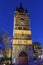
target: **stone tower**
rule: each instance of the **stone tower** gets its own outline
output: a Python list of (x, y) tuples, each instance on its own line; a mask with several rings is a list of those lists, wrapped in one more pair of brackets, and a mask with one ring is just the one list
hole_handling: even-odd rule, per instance
[[(23, 64), (21, 65), (25, 64), (23, 65), (28, 64), (28, 62), (30, 58), (30, 51), (28, 50), (31, 50), (30, 47), (32, 44), (31, 34), (30, 25), (30, 20), (29, 15), (27, 9), (25, 10), (27, 11), (24, 11), (24, 7), (23, 9), (21, 2), (20, 5), (20, 7), (18, 8), (16, 8), (16, 10), (14, 14), (14, 24), (13, 33), (13, 37), (12, 50), (12, 63), (19, 64)], [(23, 61), (23, 59), (24, 59), (24, 60)]]

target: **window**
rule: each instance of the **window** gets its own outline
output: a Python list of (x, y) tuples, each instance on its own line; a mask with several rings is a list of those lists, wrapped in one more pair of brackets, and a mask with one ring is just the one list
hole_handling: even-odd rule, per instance
[(18, 29), (22, 30), (22, 27), (18, 27)]
[(23, 30), (27, 30), (27, 28), (25, 27), (23, 27)]
[(27, 26), (23, 27), (23, 30), (29, 30), (29, 27), (25, 27)]

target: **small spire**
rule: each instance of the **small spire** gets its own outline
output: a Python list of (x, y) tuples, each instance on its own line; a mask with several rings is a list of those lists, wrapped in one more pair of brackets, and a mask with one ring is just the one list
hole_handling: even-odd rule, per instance
[(20, 8), (24, 8), (22, 6), (22, 3), (20, 3)]
[(28, 13), (27, 7), (25, 13)]

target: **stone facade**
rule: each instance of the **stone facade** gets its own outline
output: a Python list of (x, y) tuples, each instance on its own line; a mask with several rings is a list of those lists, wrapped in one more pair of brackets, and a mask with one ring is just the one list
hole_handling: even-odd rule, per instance
[[(13, 37), (12, 50), (12, 63), (14, 59), (14, 63), (16, 64), (20, 63), (17, 61), (19, 61), (18, 57), (19, 59), (19, 54), (22, 52), (25, 52), (27, 54), (28, 60), (29, 61), (31, 56), (33, 56), (29, 54), (32, 53), (29, 51), (33, 51), (31, 49), (32, 42), (31, 35), (30, 24), (30, 20), (29, 15), (27, 11), (27, 9), (25, 13), (24, 10), (22, 6), (22, 4), (20, 4), (20, 8), (17, 8), (14, 14), (14, 24), (13, 33)], [(23, 54), (24, 53), (22, 53), (22, 54)]]

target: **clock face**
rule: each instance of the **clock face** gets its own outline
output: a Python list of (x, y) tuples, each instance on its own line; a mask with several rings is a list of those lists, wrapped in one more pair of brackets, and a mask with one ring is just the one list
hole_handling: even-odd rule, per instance
[(23, 25), (24, 25), (24, 21), (25, 21), (22, 17), (20, 20), (20, 24)]
[(22, 17), (21, 20), (21, 22), (24, 22), (25, 21)]

